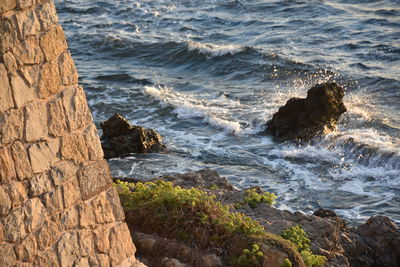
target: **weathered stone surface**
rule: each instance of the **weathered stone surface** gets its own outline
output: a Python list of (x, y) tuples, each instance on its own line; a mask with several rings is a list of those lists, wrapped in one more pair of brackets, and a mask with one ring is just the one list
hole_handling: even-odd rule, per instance
[(48, 133), (47, 120), (47, 110), (45, 102), (34, 102), (34, 103), (27, 105), (25, 109), (25, 119), (26, 123), (25, 130), (25, 137), (28, 142), (32, 142), (40, 140), (46, 138)]
[(97, 223), (101, 224), (108, 223), (115, 221), (114, 214), (112, 210), (112, 208), (109, 202), (106, 198), (106, 192), (103, 192), (92, 201), (92, 205), (96, 220), (96, 224)]
[(61, 90), (61, 81), (58, 66), (56, 61), (51, 61), (44, 64), (43, 65), (40, 73), (39, 84), (39, 97), (42, 98), (46, 98), (57, 93)]
[(15, 250), (16, 254), (18, 260), (25, 262), (31, 262), (36, 254), (36, 248), (37, 250), (36, 242), (34, 236), (30, 235), (32, 236), (28, 236), (21, 244), (17, 245)]
[(2, 144), (7, 144), (11, 143), (15, 140), (22, 139), (24, 125), (24, 121), (23, 112), (20, 110), (18, 110), (13, 109), (9, 111), (0, 116), (0, 140)]
[(57, 244), (57, 253), (61, 266), (66, 267), (73, 266), (74, 262), (78, 259), (79, 255), (78, 233), (72, 231), (71, 232), (67, 232), (63, 234)]
[(73, 85), (77, 83), (78, 81), (78, 74), (76, 70), (74, 62), (68, 50), (60, 56), (58, 60), (58, 64), (60, 69), (60, 74), (61, 80), (63, 85)]
[(84, 257), (86, 257), (94, 253), (94, 246), (93, 235), (91, 230), (83, 230), (78, 233), (78, 237), (80, 250), (80, 255)]
[(103, 159), (104, 156), (103, 151), (98, 134), (96, 126), (92, 123), (84, 130), (83, 134), (84, 140), (87, 145), (89, 158), (92, 160), (96, 160)]
[(46, 30), (56, 23), (58, 23), (58, 19), (53, 1), (48, 1), (43, 4), (38, 6), (37, 9), (36, 13), (41, 25), (42, 30)]
[(1, 94), (0, 103), (0, 114), (9, 109), (14, 107), (14, 102), (10, 85), (6, 69), (4, 65), (0, 63), (0, 85), (1, 83), (0, 90), (0, 96)]
[(16, 7), (16, 0), (5, 0), (4, 2), (3, 0), (0, 6), (0, 14), (13, 9)]
[(120, 114), (116, 113), (106, 121), (100, 123), (103, 131), (102, 142), (105, 158), (123, 157), (133, 153), (137, 153), (158, 152), (166, 148), (162, 143), (162, 138), (156, 131), (138, 126), (133, 126), (124, 118)]
[(0, 244), (0, 266), (4, 266), (4, 267), (13, 265), (16, 259), (16, 256), (14, 252), (13, 248), (10, 244), (4, 243), (2, 244)]
[(59, 188), (46, 194), (42, 197), (44, 205), (46, 208), (48, 213), (51, 215), (64, 209), (63, 200), (63, 193), (61, 188)]
[(31, 36), (21, 42), (13, 49), (13, 53), (16, 59), (20, 66), (31, 64), (39, 64), (43, 62), (44, 60), (44, 56), (41, 49), (40, 48), (39, 44), (39, 40), (37, 36)]
[(19, 108), (32, 101), (35, 99), (35, 93), (34, 89), (28, 86), (25, 82), (19, 75), (19, 74), (16, 73), (11, 76), (11, 85), (13, 89), (13, 93), (15, 102), (17, 108)]
[(135, 253), (136, 249), (131, 239), (129, 230), (126, 224), (122, 223), (117, 225), (111, 229), (110, 234), (110, 252), (109, 254), (111, 262), (113, 266), (118, 264)]
[(17, 4), (18, 8), (23, 9), (24, 9), (28, 8), (32, 6), (34, 2), (34, 0), (17, 0)]
[(39, 196), (51, 191), (53, 188), (50, 177), (49, 177), (48, 173), (40, 173), (36, 175), (30, 180), (30, 196), (33, 197)]
[(16, 242), (20, 240), (25, 238), (27, 234), (27, 230), (25, 226), (25, 219), (26, 219), (23, 206), (13, 211), (4, 219), (3, 224), (4, 240), (11, 242)]
[(48, 143), (44, 142), (40, 142), (29, 146), (28, 151), (31, 162), (32, 169), (34, 173), (40, 173), (44, 171), (49, 169), (52, 164), (57, 160), (56, 155), (54, 155)]
[(40, 71), (40, 65), (25, 65), (20, 68), (20, 70), (23, 76), (27, 82), (29, 87), (33, 88), (37, 88), (39, 83)]
[(45, 252), (37, 254), (33, 262), (33, 266), (48, 267), (59, 267), (57, 266), (64, 267), (59, 265), (56, 254), (53, 250), (48, 250)]
[(110, 236), (109, 230), (109, 226), (107, 225), (98, 225), (94, 231), (94, 242), (96, 250), (100, 252), (101, 253), (108, 254), (110, 249), (110, 245), (109, 234)]
[(97, 255), (98, 265), (100, 267), (100, 266), (103, 267), (107, 267), (111, 266), (110, 259), (108, 255), (104, 254), (99, 254)]
[(343, 101), (344, 89), (335, 83), (324, 83), (318, 84), (308, 90), (306, 98), (293, 98), (288, 100), (285, 106), (281, 107), (278, 112), (274, 114), (272, 119), (267, 124), (267, 132), (270, 132), (275, 137), (280, 140), (306, 140), (318, 135), (334, 130), (340, 115), (346, 111)]
[(20, 39), (25, 39), (29, 36), (38, 34), (40, 31), (40, 25), (38, 20), (34, 11), (30, 10), (25, 12), (17, 13), (15, 15), (15, 19), (19, 36)]
[(61, 26), (58, 25), (53, 27), (43, 35), (41, 37), (40, 41), (40, 45), (45, 56), (46, 61), (51, 61), (59, 57), (67, 48), (67, 44), (65, 39), (63, 30), (62, 30)]
[[(17, 62), (14, 56), (11, 52), (8, 52), (4, 54), (3, 57), (4, 66), (8, 73), (13, 73), (17, 71)], [(0, 83), (3, 84), (5, 83)]]
[(0, 53), (4, 53), (16, 45), (19, 41), (16, 26), (15, 20), (11, 16), (13, 15), (3, 14), (3, 16), (1, 20), (0, 21)]
[(15, 173), (14, 163), (10, 152), (9, 149), (5, 148), (0, 148), (0, 183), (10, 183), (12, 179), (16, 178), (16, 171)]
[(55, 137), (64, 135), (69, 129), (68, 130), (68, 125), (66, 120), (66, 116), (64, 110), (63, 104), (62, 103), (62, 99), (58, 98), (48, 103), (49, 123), (48, 128), (49, 134)]
[(12, 148), (12, 154), (14, 161), (17, 177), (21, 180), (32, 177), (32, 170), (28, 156), (25, 149), (23, 145), (20, 141), (17, 141), (13, 143)]
[(67, 183), (63, 186), (64, 203), (65, 207), (69, 207), (77, 203), (82, 199), (80, 191), (78, 186), (78, 182), (75, 180), (72, 181)]
[(70, 87), (66, 89), (63, 93), (63, 102), (64, 106), (67, 116), (69, 124), (71, 130), (75, 130), (83, 127), (89, 125), (92, 121), (91, 114), (87, 104), (85, 95), (82, 87), (78, 86)]
[(79, 216), (79, 223), (82, 228), (86, 228), (95, 224), (95, 218), (91, 205), (88, 205), (90, 204), (84, 202), (78, 206)]
[(74, 267), (85, 267), (92, 266), (89, 263), (89, 258), (85, 257), (81, 257), (83, 258), (80, 258), (75, 262)]
[(14, 181), (7, 186), (7, 190), (9, 193), (10, 199), (12, 204), (12, 208), (15, 208), (19, 206), (26, 200), (28, 196), (27, 192), (26, 185), (24, 182)]
[(61, 146), (61, 151), (62, 159), (67, 160), (71, 160), (77, 163), (83, 162), (89, 160), (89, 155), (86, 142), (82, 133), (74, 133), (76, 134), (72, 134), (62, 137)]
[(32, 232), (38, 229), (43, 223), (47, 215), (46, 209), (42, 203), (39, 198), (34, 198), (28, 201), (24, 211), (25, 215), (25, 222), (26, 228), (28, 232)]
[(82, 195), (83, 199), (85, 200), (110, 187), (111, 183), (111, 178), (108, 165), (105, 160), (101, 160), (97, 161), (91, 162), (86, 162), (82, 164), (82, 169), (78, 172), (79, 178), (79, 182)]
[(61, 217), (61, 221), (63, 225), (64, 228), (68, 230), (76, 227), (79, 223), (79, 218), (77, 209), (74, 205), (73, 207), (67, 209), (62, 212)]
[(116, 221), (122, 221), (125, 219), (125, 215), (121, 204), (120, 205), (120, 200), (117, 192), (115, 188), (113, 187), (106, 192), (106, 196), (110, 204), (111, 204), (114, 215)]
[(76, 177), (76, 173), (78, 169), (78, 167), (74, 163), (66, 161), (57, 164), (51, 169), (50, 174), (51, 177), (53, 181), (56, 186), (61, 185), (66, 182), (67, 182)]
[[(10, 211), (11, 207), (11, 201), (9, 196), (7, 192), (7, 190), (3, 190), (8, 188), (6, 187), (0, 186), (0, 215), (1, 217), (5, 217)], [(1, 243), (1, 239), (0, 241)]]

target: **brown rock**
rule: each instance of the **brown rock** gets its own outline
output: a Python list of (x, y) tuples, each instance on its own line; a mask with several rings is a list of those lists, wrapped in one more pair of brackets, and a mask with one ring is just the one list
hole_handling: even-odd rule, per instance
[(97, 254), (98, 266), (101, 267), (110, 267), (111, 265), (109, 256), (105, 254)]
[(95, 217), (92, 208), (88, 203), (84, 202), (78, 206), (79, 216), (79, 223), (82, 228), (86, 228), (94, 225), (95, 223)]
[(22, 182), (13, 181), (7, 186), (7, 190), (9, 193), (10, 199), (12, 203), (12, 207), (13, 209), (19, 206), (27, 199), (27, 195), (26, 184)]
[(87, 145), (87, 149), (90, 160), (99, 160), (104, 158), (103, 150), (100, 141), (96, 126), (92, 123), (84, 130), (83, 135), (84, 141)]
[(61, 185), (66, 182), (67, 182), (76, 177), (76, 173), (78, 169), (78, 168), (75, 164), (71, 162), (65, 161), (66, 162), (61, 162), (53, 166), (53, 167), (50, 172), (50, 176), (56, 186)]
[[(108, 165), (105, 160), (101, 160), (97, 161), (91, 162), (86, 162), (82, 164), (82, 168), (78, 171), (79, 181), (82, 197), (85, 200), (97, 194), (102, 191), (103, 191), (111, 186), (111, 178)], [(93, 178), (96, 177), (96, 179)]]
[(75, 206), (72, 207), (67, 209), (62, 212), (61, 217), (61, 221), (64, 227), (68, 230), (76, 227), (79, 223), (79, 219), (78, 212)]
[(13, 92), (15, 103), (17, 108), (20, 108), (26, 104), (34, 100), (35, 98), (35, 94), (34, 89), (29, 87), (25, 82), (19, 75), (19, 74), (16, 73), (11, 76), (11, 84)]
[(31, 167), (29, 159), (25, 149), (23, 145), (20, 141), (17, 141), (13, 143), (12, 148), (12, 154), (14, 161), (16, 172), (19, 179), (21, 180), (32, 177), (32, 167)]
[(15, 19), (19, 36), (20, 39), (26, 39), (26, 37), (33, 35), (37, 35), (40, 31), (40, 25), (38, 20), (34, 11), (30, 10), (27, 11), (15, 14)]
[(120, 203), (120, 199), (116, 190), (113, 186), (112, 188), (109, 189), (106, 194), (107, 199), (111, 205), (112, 206), (112, 210), (116, 221), (124, 221), (125, 217), (124, 210), (123, 212), (122, 206)]
[(61, 80), (57, 63), (56, 61), (49, 61), (42, 65), (42, 68), (40, 72), (39, 85), (39, 97), (42, 98), (46, 98), (57, 93), (61, 90)]
[(14, 107), (14, 102), (10, 85), (7, 72), (6, 69), (3, 64), (0, 63), (0, 85), (1, 83), (0, 90), (0, 96), (1, 94), (0, 103), (0, 114), (9, 109)]
[(56, 246), (57, 251), (57, 255), (61, 264), (61, 266), (66, 267), (72, 267), (75, 261), (78, 259), (79, 255), (79, 250), (78, 235), (76, 232), (70, 231), (72, 232), (67, 232), (62, 235)]
[(92, 207), (95, 215), (96, 221), (96, 223), (100, 224), (109, 223), (115, 221), (114, 215), (110, 204), (106, 197), (105, 193), (100, 193), (92, 202)]
[(4, 219), (3, 224), (4, 240), (11, 242), (16, 242), (20, 240), (25, 238), (27, 234), (27, 230), (25, 226), (25, 217), (24, 208), (22, 207), (13, 211)]
[(48, 1), (43, 4), (38, 6), (37, 5), (36, 12), (37, 16), (39, 19), (41, 26), (42, 30), (46, 30), (57, 23), (58, 23), (58, 19), (53, 1)]
[(62, 99), (58, 98), (48, 103), (48, 111), (49, 117), (48, 130), (50, 135), (55, 137), (64, 135), (69, 130), (64, 109), (62, 102)]
[(62, 141), (61, 150), (62, 159), (67, 160), (71, 160), (75, 162), (76, 163), (80, 163), (89, 160), (89, 154), (86, 142), (82, 133), (75, 133), (62, 137)]
[(17, 258), (18, 259), (21, 261), (26, 262), (30, 262), (32, 261), (34, 256), (36, 253), (36, 244), (35, 240), (33, 236), (30, 236), (24, 240), (21, 244), (17, 245), (15, 250)]
[[(10, 211), (11, 207), (11, 201), (9, 196), (7, 193), (8, 190), (3, 190), (5, 189), (3, 188), (8, 189), (0, 185), (0, 215), (1, 217), (5, 217)], [(0, 241), (1, 243), (1, 239)]]
[(23, 132), (24, 128), (24, 119), (23, 112), (20, 110), (17, 110), (13, 109), (0, 116), (0, 140), (3, 145), (11, 143), (15, 140), (22, 139)]
[(82, 199), (80, 189), (79, 191), (78, 182), (75, 180), (72, 181), (65, 184), (64, 184), (63, 188), (64, 204), (66, 208), (71, 206), (77, 203)]
[(94, 231), (94, 242), (96, 250), (100, 252), (101, 253), (108, 254), (110, 249), (109, 230), (107, 226), (101, 225), (97, 225), (95, 230)]
[(29, 87), (34, 88), (38, 88), (40, 75), (40, 65), (25, 65), (20, 68), (20, 70), (25, 80), (28, 84)]
[[(15, 73), (17, 70), (17, 64), (16, 60), (14, 56), (11, 52), (8, 52), (3, 55), (3, 59), (4, 65), (8, 73)], [(0, 83), (2, 84), (6, 84), (5, 81), (4, 83)], [(8, 86), (8, 81), (7, 84)], [(1, 63), (0, 65), (2, 65)], [(1, 74), (0, 75), (1, 78)], [(0, 72), (1, 73), (1, 70)]]
[(0, 5), (0, 14), (5, 13), (7, 11), (14, 9), (16, 6), (16, 0), (9, 0), (2, 2), (2, 5)]
[(186, 265), (182, 263), (178, 260), (177, 259), (173, 259), (166, 257), (161, 260), (161, 267), (187, 267)]
[(61, 79), (63, 85), (73, 85), (77, 83), (78, 81), (78, 74), (76, 70), (74, 62), (68, 50), (60, 56), (58, 60), (58, 64), (60, 69), (60, 73)]
[(126, 156), (132, 153), (137, 153), (158, 152), (166, 148), (162, 143), (162, 138), (156, 131), (138, 126), (133, 126), (124, 118), (120, 114), (116, 113), (106, 121), (100, 123), (103, 131), (102, 142), (105, 158), (121, 157)]
[(64, 38), (64, 33), (60, 25), (58, 25), (53, 27), (43, 35), (41, 37), (40, 41), (40, 45), (42, 49), (45, 56), (46, 61), (51, 61), (57, 58), (67, 49), (67, 45), (65, 37)]
[(307, 98), (293, 98), (288, 100), (285, 106), (281, 107), (278, 112), (274, 114), (272, 119), (267, 123), (267, 131), (274, 135), (277, 139), (282, 140), (310, 139), (316, 135), (324, 134), (328, 131), (333, 131), (340, 116), (346, 109), (342, 101), (344, 94), (343, 88), (334, 83), (324, 83), (318, 84), (311, 88), (307, 93)]
[(13, 266), (13, 265), (16, 260), (16, 256), (14, 252), (13, 248), (10, 244), (4, 243), (2, 244), (0, 244), (0, 256), (1, 254), (0, 261), (0, 266)]
[(89, 256), (89, 255), (94, 253), (94, 246), (93, 235), (91, 230), (84, 230), (80, 231), (78, 236), (79, 240), (80, 254), (85, 257)]
[(47, 137), (48, 132), (47, 121), (47, 112), (46, 103), (42, 102), (35, 102), (26, 106), (25, 111), (25, 119), (26, 123), (25, 130), (25, 137), (28, 142), (32, 142), (40, 140)]
[(0, 34), (0, 51), (2, 54), (9, 50), (9, 49), (13, 47), (19, 42), (17, 29), (15, 21), (16, 20), (12, 17), (13, 13), (9, 14), (3, 14), (0, 23), (0, 32), (3, 34)]
[(12, 179), (16, 178), (16, 174), (12, 157), (10, 152), (9, 149), (5, 148), (0, 148), (0, 182), (3, 183), (10, 183)]
[(113, 266), (119, 264), (125, 259), (135, 254), (136, 249), (131, 239), (129, 230), (126, 224), (122, 223), (115, 226), (111, 229), (110, 234), (110, 247), (111, 247), (109, 255), (110, 257), (111, 263)]
[(39, 173), (43, 172), (47, 170), (51, 167), (53, 163), (55, 163), (57, 159), (56, 156), (58, 155), (54, 155), (48, 143), (44, 142), (40, 142), (32, 145), (28, 147), (28, 152), (31, 162), (32, 169), (34, 173)]
[(43, 203), (47, 210), (50, 215), (61, 211), (64, 209), (63, 202), (63, 197), (62, 190), (63, 189), (59, 188), (53, 191), (46, 194), (42, 197), (42, 199)]
[(28, 8), (32, 6), (34, 2), (33, 0), (17, 0), (17, 4), (18, 8), (23, 9), (24, 9)]
[(50, 192), (53, 188), (50, 177), (47, 173), (42, 173), (35, 175), (30, 181), (30, 193), (29, 193), (31, 197), (34, 197), (45, 194), (45, 193)]
[(39, 40), (37, 36), (30, 36), (17, 45), (13, 50), (13, 53), (16, 59), (20, 66), (28, 65), (39, 64), (43, 63), (44, 60), (44, 56), (42, 51), (40, 48), (39, 44)]
[(59, 266), (56, 254), (53, 250), (47, 250), (47, 251), (36, 255), (36, 256), (33, 262), (33, 266), (48, 267), (52, 267)]
[(66, 113), (68, 119), (70, 130), (74, 130), (82, 128), (88, 125), (92, 122), (92, 117), (86, 101), (86, 98), (82, 87), (78, 86), (70, 87), (63, 91), (63, 102)]
[(46, 210), (41, 201), (37, 198), (32, 198), (34, 199), (29, 200), (26, 205), (24, 210), (25, 218), (26, 218), (24, 222), (26, 227), (27, 231), (32, 232), (36, 230), (42, 225), (44, 221), (47, 216), (47, 214)]

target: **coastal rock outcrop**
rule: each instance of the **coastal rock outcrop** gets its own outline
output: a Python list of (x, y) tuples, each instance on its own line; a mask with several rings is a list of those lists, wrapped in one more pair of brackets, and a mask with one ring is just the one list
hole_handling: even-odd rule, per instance
[(120, 114), (116, 113), (106, 121), (100, 123), (103, 133), (101, 138), (104, 154), (106, 159), (126, 156), (132, 153), (141, 153), (158, 152), (163, 150), (167, 147), (162, 143), (162, 138), (157, 132), (151, 129), (146, 129), (140, 126), (133, 126), (123, 117)]
[(272, 119), (268, 122), (266, 132), (271, 134), (279, 140), (306, 140), (318, 135), (334, 130), (339, 117), (347, 110), (342, 101), (344, 94), (344, 89), (335, 83), (322, 83), (315, 86), (308, 90), (306, 98), (292, 98), (288, 100), (285, 106), (281, 107), (278, 112), (274, 114)]

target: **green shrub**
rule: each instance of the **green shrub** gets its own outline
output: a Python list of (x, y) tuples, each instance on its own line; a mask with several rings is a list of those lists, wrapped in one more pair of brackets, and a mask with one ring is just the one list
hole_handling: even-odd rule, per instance
[(301, 255), (306, 266), (320, 266), (326, 264), (326, 258), (325, 256), (313, 254), (310, 249), (310, 240), (307, 235), (305, 231), (298, 224), (297, 226), (292, 227), (282, 231), (281, 236), (284, 238), (289, 240), (296, 245), (297, 248)]
[(262, 251), (260, 251), (260, 248), (258, 244), (252, 244), (252, 246), (248, 249), (243, 249), (242, 253), (238, 258), (233, 261), (232, 265), (238, 267), (248, 267), (261, 266), (261, 265), (263, 261), (263, 257), (264, 255)]
[(254, 208), (260, 203), (265, 203), (265, 204), (270, 206), (274, 204), (277, 197), (274, 193), (266, 192), (261, 194), (257, 192), (258, 191), (254, 188), (252, 189), (250, 189), (246, 190), (246, 197), (244, 198), (244, 202), (249, 204), (248, 205), (252, 208)]
[(287, 258), (285, 258), (284, 263), (283, 261), (282, 267), (292, 267), (292, 262)]

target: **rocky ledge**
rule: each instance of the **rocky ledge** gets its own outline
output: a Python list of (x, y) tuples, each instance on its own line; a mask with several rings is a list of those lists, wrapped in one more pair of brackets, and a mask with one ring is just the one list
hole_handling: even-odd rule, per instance
[[(260, 201), (246, 201), (249, 192), (257, 192), (256, 196), (264, 195), (261, 188), (255, 188), (243, 190), (236, 189), (223, 177), (211, 170), (202, 170), (197, 172), (159, 177), (151, 181), (155, 182), (160, 180), (170, 182), (175, 186), (189, 189), (194, 187), (215, 196), (216, 200), (230, 207), (234, 211), (241, 212), (255, 220), (263, 226), (267, 232), (280, 236), (284, 230), (292, 227), (299, 226), (306, 232), (310, 241), (310, 250), (315, 253), (326, 257), (325, 266), (335, 266), (339, 267), (352, 266), (382, 266), (391, 267), (400, 266), (400, 232), (395, 223), (385, 216), (373, 216), (364, 224), (354, 227), (346, 226), (346, 222), (332, 211), (328, 210), (318, 210), (312, 215), (308, 215), (301, 212), (292, 213), (288, 211), (277, 209)], [(165, 229), (160, 232), (150, 226), (149, 220), (141, 220), (137, 213), (130, 211), (123, 196), (121, 197), (126, 214), (126, 219), (138, 250), (137, 255), (146, 261), (149, 266), (226, 266), (231, 265), (223, 259), (224, 248), (217, 249), (200, 245), (209, 242), (208, 231), (195, 228), (198, 233), (191, 243), (179, 238), (171, 238), (170, 229)], [(264, 249), (264, 258), (260, 265), (232, 265), (235, 266), (305, 266), (303, 261), (282, 248), (284, 244), (276, 238), (274, 249)], [(233, 238), (228, 243), (239, 247), (244, 246)], [(286, 256), (292, 261), (287, 265), (281, 265)], [(176, 223), (181, 224), (186, 218), (182, 218)], [(241, 239), (242, 244), (248, 242)], [(130, 182), (135, 180), (125, 179)]]

